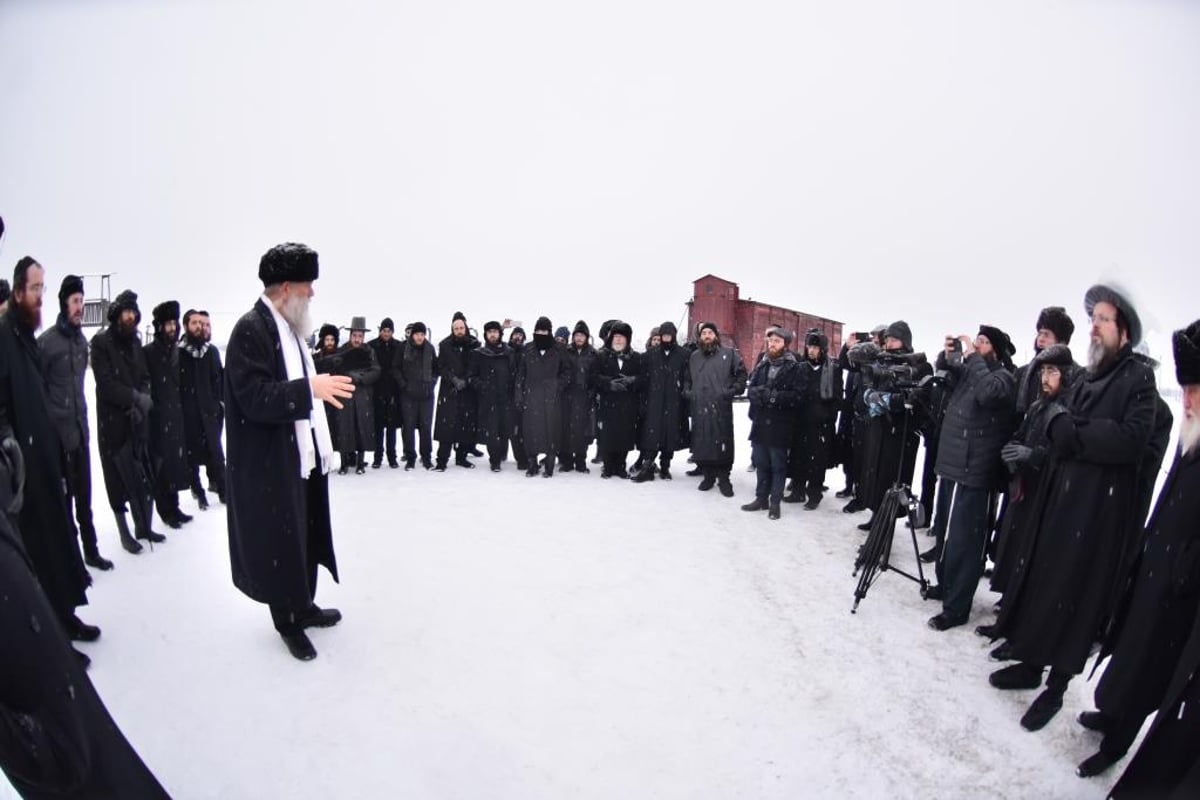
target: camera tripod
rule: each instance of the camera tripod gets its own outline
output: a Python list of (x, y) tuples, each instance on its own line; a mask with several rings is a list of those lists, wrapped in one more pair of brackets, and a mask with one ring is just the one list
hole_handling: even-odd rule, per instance
[[(910, 489), (902, 480), (905, 459), (903, 449), (907, 436), (909, 412), (913, 407), (906, 402), (905, 422), (901, 440), (901, 452), (897, 470), (896, 480), (886, 493), (876, 513), (866, 541), (859, 550), (852, 575), (859, 577), (851, 613), (856, 613), (858, 606), (875, 580), (884, 572), (891, 570), (919, 584), (922, 599), (927, 596), (929, 584), (924, 576), (917, 538), (916, 529), (924, 524), (925, 511), (917, 499), (910, 494)], [(917, 568), (917, 576), (891, 565), (890, 560), (897, 518), (901, 516), (906, 517)]]

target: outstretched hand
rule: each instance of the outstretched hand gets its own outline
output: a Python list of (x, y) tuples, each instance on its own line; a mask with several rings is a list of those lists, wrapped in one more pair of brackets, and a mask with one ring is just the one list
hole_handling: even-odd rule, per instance
[(338, 410), (344, 406), (339, 399), (351, 398), (355, 390), (352, 379), (345, 375), (317, 374), (309, 378), (313, 396), (331, 405)]

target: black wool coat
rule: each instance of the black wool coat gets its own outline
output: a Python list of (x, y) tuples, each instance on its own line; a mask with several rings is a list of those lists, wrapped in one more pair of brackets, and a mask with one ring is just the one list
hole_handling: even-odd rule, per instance
[[(119, 729), (94, 688), (61, 629), (14, 531), (0, 514), (0, 585), (3, 595), (0, 610), (0, 708), (0, 766), (21, 797), (36, 800), (144, 798), (150, 800), (169, 797)], [(6, 483), (11, 477), (6, 471), (2, 478)]]
[(1110, 661), (1097, 686), (1095, 696), (1099, 709), (1118, 717), (1147, 715), (1159, 707), (1200, 607), (1200, 452), (1194, 451), (1187, 455), (1177, 454), (1146, 531), (1144, 548), (1138, 555), (1128, 585), (1105, 640), (1100, 659), (1111, 654)]
[(295, 439), (295, 421), (308, 418), (315, 402), (307, 379), (288, 380), (278, 329), (270, 310), (261, 299), (234, 326), (226, 352), (225, 386), (227, 465), (227, 516), (232, 575), (235, 586), (252, 599), (297, 610), (307, 609), (312, 600), (308, 583), (308, 566), (312, 561), (325, 566), (338, 581), (331, 527), (327, 476), (317, 472), (306, 479), (300, 476), (300, 459)]
[(73, 327), (61, 313), (55, 324), (44, 331), (38, 338), (38, 344), (41, 349), (49, 416), (54, 424), (64, 451), (72, 452), (88, 445), (90, 440), (84, 384), (88, 360), (88, 343), (80, 328)]
[[(69, 616), (76, 607), (87, 603), (85, 591), (91, 581), (83, 563), (75, 530), (68, 514), (63, 487), (61, 447), (56, 430), (48, 415), (38, 345), (31, 332), (16, 322), (16, 315), (10, 311), (0, 317), (0, 436), (9, 432), (19, 443), (25, 466), (24, 502), (15, 522), (41, 584), (53, 608), (62, 616)], [(0, 596), (5, 588), (0, 584)]]
[(461, 445), (472, 446), (476, 443), (478, 400), (474, 391), (468, 384), (461, 390), (455, 388), (453, 379), (468, 379), (470, 355), (479, 345), (478, 340), (468, 334), (460, 341), (449, 335), (437, 347), (440, 379), (433, 437), (440, 442), (450, 442)]
[(335, 409), (336, 423), (336, 434), (333, 430), (335, 448), (341, 453), (352, 453), (359, 450), (373, 450), (375, 446), (375, 405), (372, 393), (375, 385), (380, 378), (381, 370), (376, 360), (374, 350), (365, 344), (355, 348), (347, 343), (328, 356), (322, 358), (322, 371), (328, 370), (332, 374), (350, 377), (355, 387), (353, 397), (342, 400), (343, 409)]
[(96, 386), (98, 447), (102, 456), (113, 456), (124, 445), (132, 440), (137, 448), (148, 446), (150, 434), (148, 417), (141, 417), (134, 407), (134, 391), (150, 394), (150, 375), (142, 347), (136, 337), (129, 340), (121, 339), (112, 326), (93, 336), (91, 343), (91, 361)]
[(1068, 411), (1050, 421), (1051, 458), (1032, 510), (1037, 525), (1026, 538), (997, 622), (997, 634), (1008, 638), (1016, 658), (1030, 663), (1048, 665), (1078, 675), (1111, 613), (1142, 525), (1137, 511), (1138, 473), (1154, 426), (1156, 389), (1153, 371), (1133, 358), (1127, 345), (1112, 365), (1098, 373), (1089, 373), (1072, 386), (1065, 403)]
[(788, 465), (788, 477), (802, 481), (823, 477), (827, 469), (837, 462), (835, 420), (842, 390), (840, 371), (836, 364), (823, 357), (817, 364), (805, 359), (798, 360), (802, 381), (802, 393)]
[(410, 341), (405, 341), (399, 359), (399, 370), (397, 374), (398, 386), (402, 397), (412, 400), (423, 400), (432, 399), (434, 389), (439, 377), (439, 362), (435, 347), (429, 340), (419, 347)]
[(1014, 426), (1016, 385), (1013, 377), (999, 361), (989, 361), (977, 353), (971, 353), (960, 363), (948, 363), (944, 351), (938, 354), (937, 367), (950, 375), (950, 392), (941, 423), (935, 468), (937, 475), (968, 487), (999, 490), (1005, 481), (1005, 471), (999, 450), (1010, 440)]
[(796, 410), (800, 407), (803, 387), (803, 381), (798, 362), (792, 352), (785, 351), (782, 364), (774, 377), (770, 377), (770, 361), (765, 358), (761, 359), (751, 375), (747, 385), (747, 394), (750, 400), (749, 416), (752, 422), (749, 438), (752, 443), (774, 448), (789, 448), (793, 439), (797, 420)]
[(471, 353), (468, 382), (478, 399), (478, 440), (490, 448), (501, 447), (512, 433), (513, 399), (515, 380), (515, 360), (512, 351), (507, 344), (501, 342), (495, 346), (482, 345)]
[(562, 347), (556, 344), (542, 351), (533, 343), (527, 343), (523, 348), (518, 366), (514, 396), (521, 415), (525, 454), (530, 457), (538, 453), (556, 455), (562, 447), (561, 395), (570, 378), (568, 361)]
[(596, 350), (589, 344), (580, 349), (570, 346), (564, 348), (569, 370), (569, 381), (562, 394), (563, 412), (563, 449), (572, 453), (583, 453), (594, 437), (593, 403), (595, 396), (592, 386), (591, 377), (597, 357)]
[(190, 470), (187, 459), (186, 437), (180, 384), (179, 349), (173, 340), (158, 336), (142, 348), (150, 378), (150, 388), (153, 404), (150, 414), (150, 445), (157, 487), (163, 491), (181, 491), (190, 488)]
[(735, 455), (735, 440), (732, 398), (744, 393), (748, 377), (747, 371), (738, 350), (718, 345), (708, 354), (700, 347), (690, 354), (686, 388), (691, 416), (691, 450), (697, 464), (730, 463)]
[(661, 345), (646, 352), (643, 356), (643, 368), (642, 421), (639, 446), (641, 451), (673, 453), (685, 445), (688, 420), (685, 412), (683, 395), (690, 351), (676, 344), (669, 349)]
[(208, 452), (220, 453), (222, 461), (221, 439), (224, 422), (223, 367), (219, 353), (215, 347), (208, 346), (199, 357), (185, 348), (181, 348), (179, 356), (180, 376), (180, 392), (184, 418), (185, 440), (189, 463), (199, 464)]
[[(592, 374), (593, 386), (598, 396), (596, 431), (599, 453), (627, 453), (635, 448), (637, 441), (637, 423), (639, 410), (642, 374), (642, 355), (626, 347), (621, 357), (608, 347), (598, 351), (595, 367)], [(614, 388), (613, 381), (618, 380), (623, 388)]]
[(377, 338), (367, 343), (373, 351), (380, 370), (379, 379), (372, 388), (374, 403), (374, 418), (376, 426), (389, 428), (398, 427), (401, 423), (400, 405), (398, 401), (400, 390), (400, 365), (403, 343), (394, 338), (386, 342), (381, 338)]

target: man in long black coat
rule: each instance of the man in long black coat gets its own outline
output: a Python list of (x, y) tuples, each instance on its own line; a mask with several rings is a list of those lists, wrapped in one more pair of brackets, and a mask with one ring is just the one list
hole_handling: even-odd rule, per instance
[(768, 510), (768, 519), (780, 519), (780, 505), (786, 481), (788, 449), (792, 443), (802, 391), (802, 377), (794, 353), (787, 348), (793, 338), (790, 331), (774, 326), (766, 332), (767, 351), (749, 377), (747, 393), (750, 403), (752, 457), (756, 470), (756, 496), (754, 501), (741, 507), (743, 511)]
[(593, 412), (594, 394), (591, 382), (591, 376), (596, 360), (596, 351), (590, 343), (590, 331), (585, 321), (581, 320), (576, 323), (571, 340), (564, 351), (568, 361), (570, 379), (562, 395), (563, 411), (563, 448), (559, 454), (559, 461), (563, 472), (577, 471), (583, 473), (590, 472), (587, 463), (587, 450), (593, 437)]
[(201, 509), (208, 508), (207, 494), (200, 478), (200, 467), (204, 466), (209, 487), (216, 492), (220, 502), (225, 503), (225, 456), (222, 441), (224, 422), (223, 387), (223, 367), (218, 349), (211, 344), (211, 322), (207, 312), (190, 310), (183, 317), (184, 337), (179, 346), (180, 392), (183, 411), (187, 459), (190, 472), (191, 491)]
[(610, 324), (605, 345), (598, 353), (592, 381), (599, 398), (597, 413), (597, 444), (602, 462), (601, 478), (628, 478), (627, 465), (628, 454), (635, 447), (642, 367), (640, 354), (631, 349), (632, 331), (630, 324), (620, 321), (614, 321)]
[(401, 353), (398, 379), (399, 383), (402, 420), (402, 437), (406, 470), (412, 470), (419, 454), (422, 466), (427, 470), (432, 469), (432, 436), (434, 412), (434, 388), (438, 380), (439, 366), (436, 348), (427, 338), (427, 326), (419, 321), (412, 324)]
[(394, 469), (399, 467), (396, 445), (397, 430), (402, 424), (399, 396), (399, 383), (397, 379), (401, 343), (394, 338), (394, 321), (390, 318), (384, 318), (380, 324), (378, 337), (368, 343), (373, 351), (380, 370), (379, 379), (372, 388), (374, 405), (375, 445), (372, 468), (380, 468), (386, 450), (389, 467)]
[[(519, 470), (525, 470), (528, 466), (524, 453), (524, 439), (522, 431), (522, 415), (516, 408), (514, 403), (511, 415), (509, 436), (516, 465)], [(526, 331), (518, 325), (510, 331), (508, 345), (512, 354), (514, 382), (522, 360), (526, 337)]]
[(1132, 580), (1115, 615), (1098, 661), (1112, 655), (1094, 693), (1098, 711), (1080, 714), (1080, 723), (1104, 734), (1099, 751), (1080, 764), (1079, 773), (1085, 777), (1101, 773), (1126, 754), (1147, 716), (1161, 705), (1192, 626), (1200, 610), (1200, 404), (1200, 321), (1174, 335), (1176, 373), (1185, 398), (1179, 448), (1149, 523), (1132, 574)]
[(355, 394), (336, 410), (336, 422), (331, 432), (335, 447), (342, 456), (338, 473), (345, 476), (352, 466), (357, 474), (364, 474), (366, 469), (365, 451), (375, 445), (374, 405), (372, 392), (381, 374), (374, 350), (365, 343), (366, 324), (365, 317), (352, 317), (348, 342), (330, 355), (324, 355), (317, 361), (318, 371), (348, 377), (356, 388)]
[[(92, 337), (91, 356), (97, 403), (98, 444), (108, 499), (114, 514), (123, 547), (132, 554), (141, 553), (142, 546), (137, 539), (158, 543), (166, 539), (152, 528), (154, 485), (153, 465), (150, 450), (149, 413), (151, 409), (150, 378), (143, 349), (138, 339), (137, 330), (141, 317), (136, 293), (127, 290), (120, 293), (109, 307), (107, 328)], [(130, 534), (126, 518), (126, 503), (133, 518), (136, 538)]]
[(434, 431), (434, 438), (438, 440), (437, 462), (435, 470), (445, 471), (452, 450), (454, 450), (456, 466), (474, 468), (468, 457), (475, 449), (477, 429), (477, 398), (467, 382), (470, 354), (480, 343), (468, 330), (464, 314), (456, 312), (452, 319), (451, 334), (440, 342), (437, 349), (441, 383), (439, 388)]
[(65, 504), (59, 438), (48, 415), (39, 347), (32, 333), (40, 326), (45, 271), (34, 259), (25, 256), (14, 269), (13, 291), (7, 312), (0, 316), (0, 438), (16, 439), (24, 462), (26, 480), (23, 505), (18, 510), (6, 509), (10, 522), (15, 523), (43, 590), (66, 634), (74, 640), (91, 641), (101, 635), (98, 627), (83, 623), (75, 613), (76, 607), (87, 604), (86, 590), (90, 581)]
[(177, 346), (179, 314), (179, 304), (175, 301), (167, 301), (155, 307), (152, 312), (154, 339), (143, 348), (150, 379), (152, 406), (150, 413), (150, 449), (154, 465), (155, 499), (159, 515), (168, 526), (177, 529), (183, 524), (191, 521), (192, 517), (182, 512), (179, 505), (178, 492), (188, 490), (191, 485), (191, 472), (187, 463), (185, 430), (180, 385), (179, 350)]
[(654, 458), (658, 458), (658, 474), (664, 479), (671, 480), (670, 465), (674, 453), (683, 446), (686, 421), (683, 392), (690, 353), (676, 341), (676, 326), (668, 321), (658, 327), (660, 344), (643, 355), (643, 411), (639, 445), (641, 452), (642, 469), (631, 478), (636, 482), (653, 481), (656, 471)]
[(526, 475), (530, 477), (538, 475), (538, 453), (545, 454), (544, 463), (545, 477), (553, 477), (556, 456), (561, 443), (562, 430), (560, 397), (569, 380), (569, 365), (562, 346), (556, 342), (551, 332), (553, 328), (548, 318), (540, 317), (535, 325), (533, 341), (526, 345), (518, 365), (514, 397), (518, 412), (522, 415), (523, 449), (527, 464)]
[(471, 353), (468, 374), (468, 383), (478, 397), (478, 438), (486, 446), (491, 471), (500, 472), (502, 459), (506, 453), (511, 426), (513, 395), (515, 380), (515, 360), (509, 346), (501, 341), (502, 327), (498, 321), (490, 321), (484, 325), (484, 343)]
[(56, 322), (39, 336), (38, 343), (42, 353), (49, 415), (58, 433), (63, 455), (63, 470), (66, 483), (68, 505), (73, 507), (85, 562), (88, 566), (107, 571), (113, 568), (113, 563), (100, 554), (91, 505), (92, 490), (90, 440), (90, 431), (84, 385), (88, 359), (88, 342), (82, 331), (84, 296), (82, 278), (69, 274), (64, 279), (59, 291), (59, 314)]
[(834, 424), (842, 391), (840, 366), (828, 358), (828, 337), (819, 331), (810, 331), (805, 338), (803, 358), (798, 359), (803, 387), (794, 438), (789, 455), (788, 474), (793, 483), (793, 492), (783, 498), (783, 502), (804, 502), (805, 510), (816, 510), (823, 497), (825, 472), (834, 460), (835, 429)]
[(1153, 371), (1133, 357), (1132, 348), (1140, 339), (1141, 323), (1126, 293), (1112, 286), (1097, 285), (1088, 290), (1084, 304), (1092, 322), (1088, 372), (1073, 388), (1063, 413), (1057, 415), (1047, 426), (1053, 454), (1036, 501), (1037, 528), (1025, 543), (1026, 552), (1014, 572), (996, 627), (996, 635), (1007, 637), (1012, 656), (1019, 662), (991, 674), (990, 683), (1000, 689), (1037, 688), (1045, 665), (1052, 667), (1045, 688), (1022, 718), (1023, 728), (1040, 730), (1057, 712), (1070, 679), (1080, 672), (1113, 609), (1130, 546), (1142, 527), (1137, 515), (1138, 471), (1154, 426), (1156, 389)]
[(302, 661), (317, 657), (305, 629), (332, 626), (342, 619), (337, 609), (320, 609), (315, 603), (318, 565), (322, 565), (338, 580), (330, 517), (328, 473), (335, 450), (319, 400), (337, 407), (356, 390), (347, 376), (317, 373), (301, 337), (309, 330), (308, 305), (319, 270), (317, 253), (302, 244), (289, 243), (275, 246), (262, 257), (258, 274), (265, 287), (263, 296), (235, 325), (228, 345), (226, 370), (228, 531), (233, 584), (247, 596), (269, 606), (274, 625), (293, 656)]
[[(79, 658), (55, 623), (57, 615), (35, 577), (34, 568), (6, 514), (0, 512), (0, 586), (4, 595), (0, 607), (0, 754), (0, 767), (22, 798), (53, 799), (135, 798), (153, 800), (169, 797), (119, 729), (86, 674)], [(16, 444), (0, 445), (0, 506), (8, 510), (12, 503), (13, 462), (9, 459)]]
[(749, 375), (739, 353), (735, 348), (722, 346), (715, 322), (702, 322), (699, 327), (698, 346), (690, 355), (685, 389), (692, 418), (691, 443), (692, 454), (703, 477), (698, 489), (707, 491), (719, 484), (719, 490), (724, 497), (734, 496), (730, 476), (735, 453), (733, 398), (744, 392)]

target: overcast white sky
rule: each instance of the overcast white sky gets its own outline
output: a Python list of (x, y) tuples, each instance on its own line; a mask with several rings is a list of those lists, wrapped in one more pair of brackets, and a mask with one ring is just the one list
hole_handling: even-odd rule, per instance
[(113, 290), (135, 287), (147, 309), (167, 297), (234, 316), (255, 299), (257, 258), (279, 240), (304, 240), (322, 255), (314, 315), (345, 325), (352, 314), (428, 322), (440, 337), (457, 309), (478, 327), (488, 318), (550, 316), (556, 324), (626, 318), (640, 341), (652, 323), (682, 318), (693, 279), (710, 271), (741, 283), (743, 295), (844, 320), (851, 331), (904, 316), (922, 349), (934, 350), (947, 330), (973, 332), (981, 320), (1007, 328), (1027, 355), (1037, 310), (1048, 303), (1067, 305), (1084, 335), (1082, 292), (1099, 277), (1116, 277), (1130, 287), (1160, 333), (1150, 339), (1164, 353), (1168, 331), (1196, 319), (1200, 228), (1200, 4), (1185, 2), (634, 2), (226, 2), (5, 2), (0, 3), (0, 212), (10, 227), (0, 256), (6, 270), (27, 252), (45, 263), (54, 288), (66, 272), (118, 271)]

